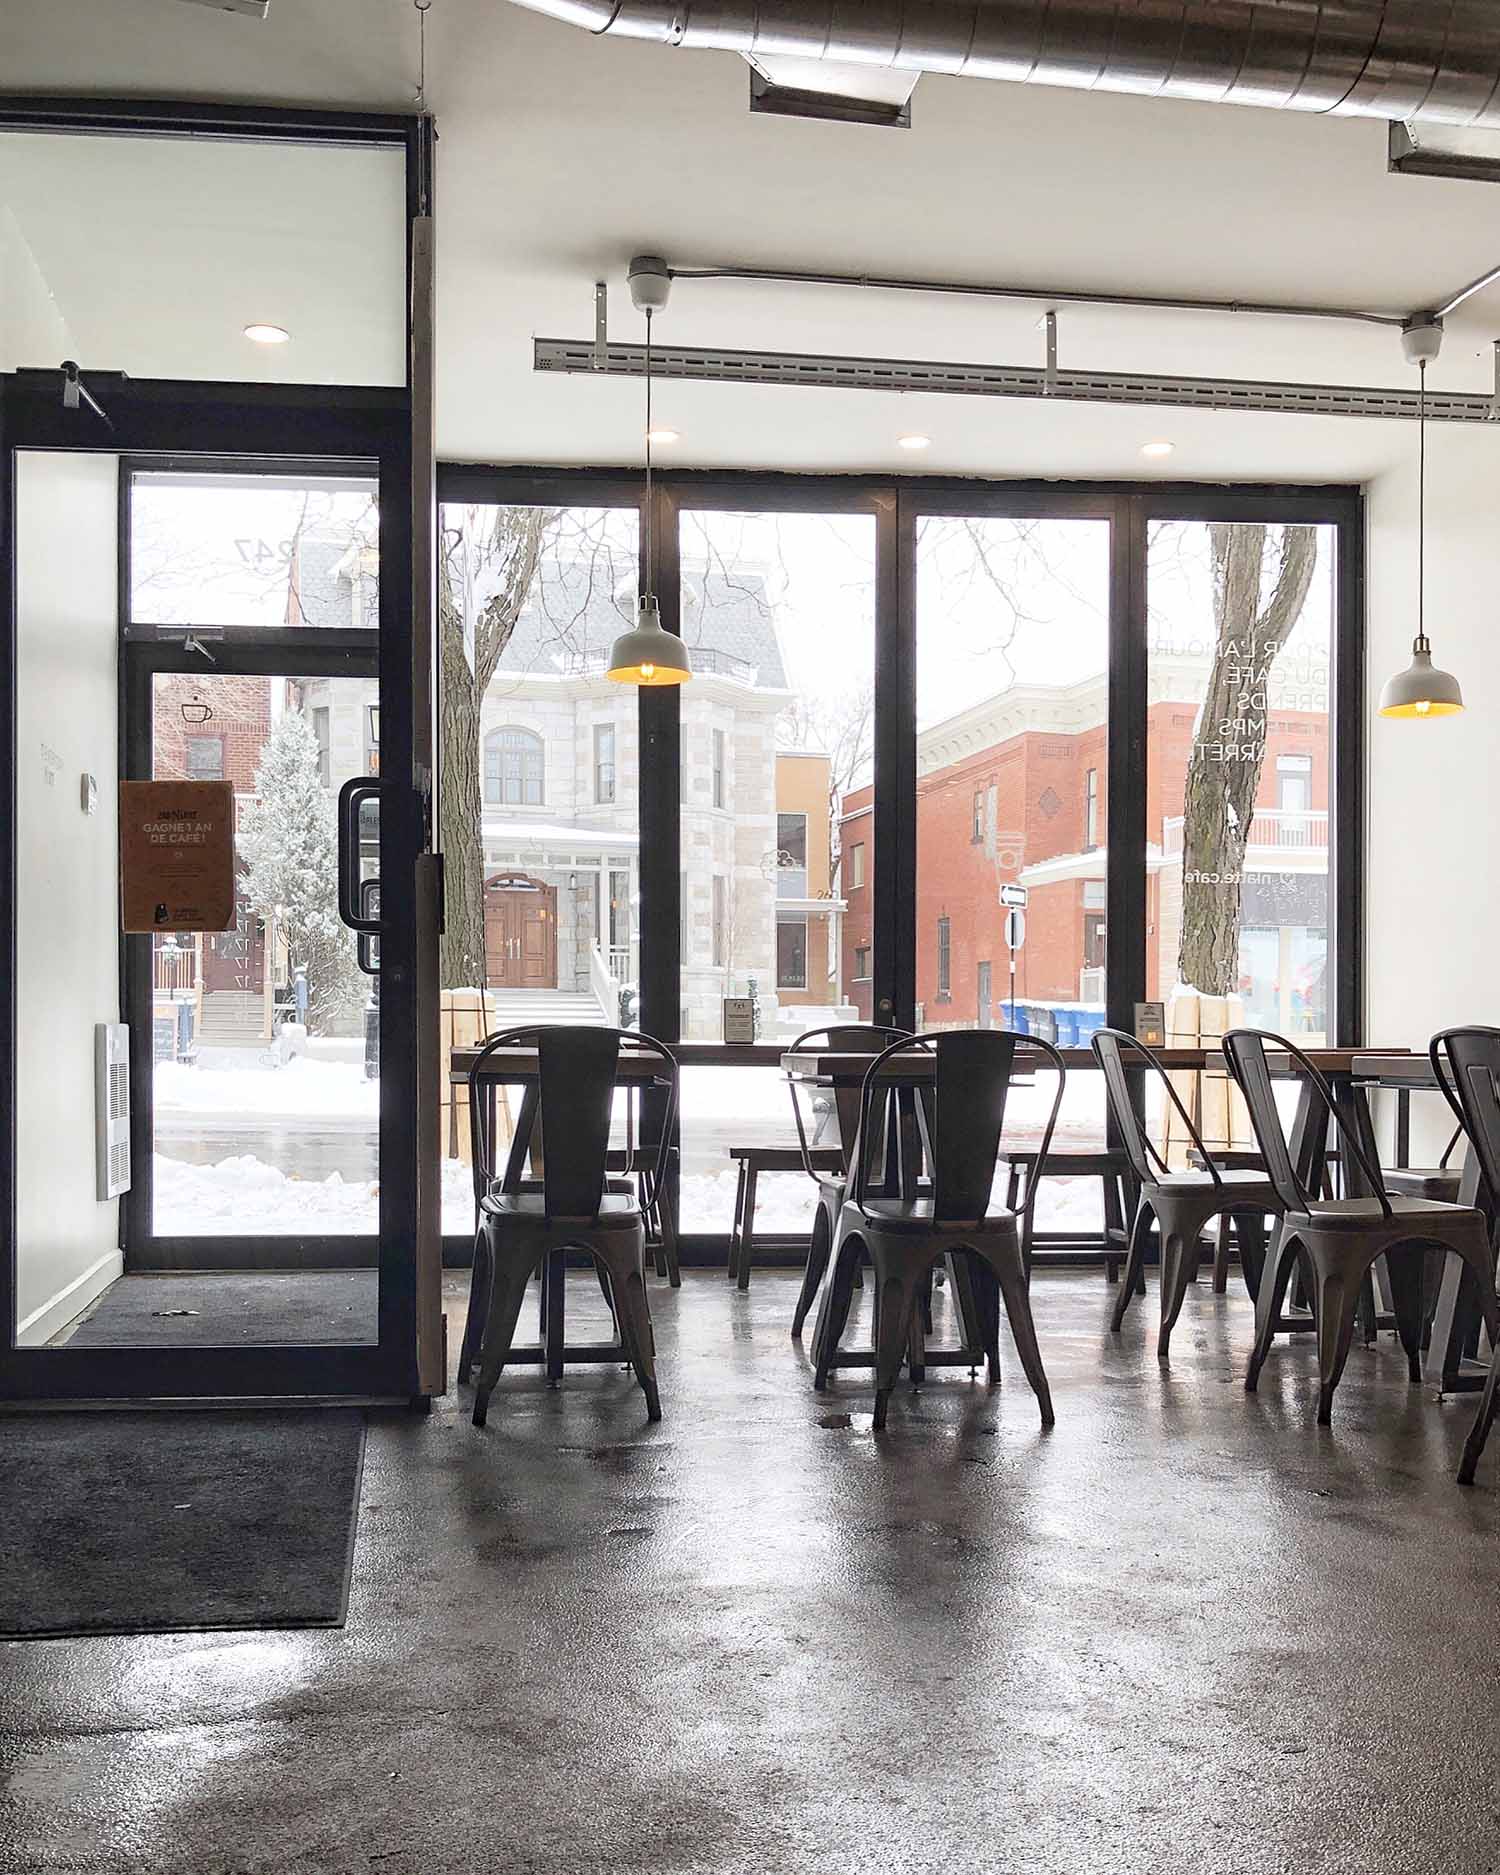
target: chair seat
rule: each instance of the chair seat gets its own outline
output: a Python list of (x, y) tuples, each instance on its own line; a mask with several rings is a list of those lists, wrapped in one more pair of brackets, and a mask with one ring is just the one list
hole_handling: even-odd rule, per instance
[(1416, 1167), (1382, 1168), (1382, 1178), (1389, 1193), (1409, 1197), (1453, 1203), (1457, 1201), (1462, 1175), (1457, 1167)]
[[(1365, 1229), (1384, 1220), (1379, 1200), (1373, 1197), (1356, 1197), (1315, 1203), (1308, 1214), (1287, 1214), (1289, 1228), (1342, 1229)], [(1467, 1223), (1483, 1223), (1483, 1213), (1470, 1207), (1392, 1194), (1390, 1204), (1393, 1222), (1412, 1226), (1416, 1235), (1424, 1220), (1435, 1230)]]
[[(1221, 1168), (1221, 1182), (1226, 1191), (1238, 1199), (1264, 1195), (1270, 1209), (1280, 1209), (1280, 1203), (1264, 1171), (1250, 1168)], [(1214, 1180), (1206, 1171), (1188, 1170), (1159, 1177), (1147, 1190), (1156, 1189), (1171, 1193), (1200, 1191), (1206, 1193), (1213, 1188)]]
[(543, 1192), (522, 1190), (516, 1193), (493, 1193), (482, 1200), (481, 1209), (488, 1216), (501, 1222), (510, 1221), (553, 1226), (576, 1225), (590, 1229), (632, 1229), (642, 1224), (642, 1214), (633, 1197), (623, 1193), (607, 1192), (601, 1200), (598, 1215), (593, 1218), (547, 1218)]
[(931, 1196), (919, 1196), (909, 1200), (894, 1198), (866, 1198), (862, 1205), (849, 1204), (845, 1208), (845, 1217), (851, 1228), (858, 1229), (862, 1222), (887, 1230), (916, 1232), (967, 1238), (977, 1235), (1015, 1233), (1018, 1220), (1013, 1212), (1001, 1208), (980, 1219), (938, 1220), (934, 1215), (934, 1202)]

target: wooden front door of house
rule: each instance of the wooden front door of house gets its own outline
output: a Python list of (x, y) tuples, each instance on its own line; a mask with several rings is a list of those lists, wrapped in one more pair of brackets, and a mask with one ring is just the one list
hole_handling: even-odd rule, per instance
[(488, 987), (524, 989), (556, 989), (557, 981), (556, 888), (523, 875), (499, 875), (488, 880), (485, 889), (485, 932)]

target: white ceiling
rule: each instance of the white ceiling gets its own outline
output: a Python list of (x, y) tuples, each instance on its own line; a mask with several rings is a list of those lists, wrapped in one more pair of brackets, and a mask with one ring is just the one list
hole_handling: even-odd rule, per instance
[[(622, 278), (631, 253), (652, 249), (683, 265), (737, 262), (1160, 293), (1353, 304), (1396, 313), (1433, 303), (1500, 260), (1500, 193), (1493, 186), (1388, 175), (1383, 124), (924, 77), (909, 132), (749, 115), (747, 66), (736, 56), (595, 39), (498, 0), (435, 0), (428, 16), (428, 99), (439, 121), (440, 448), (449, 456), (502, 461), (633, 462), (640, 448), (639, 386), (532, 372), (532, 336), (580, 337), (591, 331), (593, 279), (610, 278), (612, 334), (639, 337)], [(1410, 426), (952, 398), (684, 384), (660, 388), (659, 418), (683, 431), (671, 459), (689, 465), (1171, 478), (1366, 479), (1406, 456)], [(0, 26), (0, 71), (11, 88), (250, 98), (401, 109), (412, 99), (417, 16), (400, 0), (276, 0), (264, 25), (171, 0), (7, 0)], [(680, 283), (657, 331), (674, 343), (1040, 364), (1042, 307), (777, 286)], [(1350, 325), (1095, 309), (1061, 313), (1062, 365), (1371, 383), (1409, 383), (1395, 334)], [(1488, 389), (1500, 308), (1497, 288), (1453, 319), (1434, 385)], [(1143, 463), (1138, 444), (1158, 435), (1178, 444), (1164, 468)], [(920, 459), (895, 448), (896, 436), (917, 429), (934, 440)]]

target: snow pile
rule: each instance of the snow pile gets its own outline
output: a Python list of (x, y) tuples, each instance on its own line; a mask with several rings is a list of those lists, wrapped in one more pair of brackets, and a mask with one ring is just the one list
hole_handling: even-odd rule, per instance
[(368, 1122), (373, 1128), (379, 1121), (379, 1081), (366, 1080), (362, 1064), (299, 1056), (278, 1067), (241, 1065), (212, 1067), (173, 1062), (158, 1063), (154, 1070), (153, 1095), (156, 1112), (204, 1115), (240, 1115)]
[[(379, 1222), (379, 1180), (345, 1180), (337, 1172), (320, 1181), (294, 1178), (251, 1154), (227, 1158), (212, 1165), (194, 1165), (158, 1153), (154, 1158), (154, 1230), (166, 1236), (279, 1234), (376, 1235)], [(445, 1232), (467, 1235), (473, 1228), (472, 1184), (467, 1166), (448, 1160), (443, 1165), (443, 1224)]]

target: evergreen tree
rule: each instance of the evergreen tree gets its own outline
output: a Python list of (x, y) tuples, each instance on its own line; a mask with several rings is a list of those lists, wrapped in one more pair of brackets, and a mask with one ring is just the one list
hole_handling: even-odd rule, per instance
[(288, 709), (277, 722), (263, 748), (256, 773), (257, 802), (247, 812), (237, 841), (247, 896), (256, 913), (269, 922), (274, 917), (288, 945), (291, 968), (306, 970), (309, 992), (309, 1026), (313, 1033), (329, 1034), (358, 1007), (360, 988), (353, 935), (341, 922), (338, 911), (336, 803), (321, 779), (319, 744), (303, 712)]

